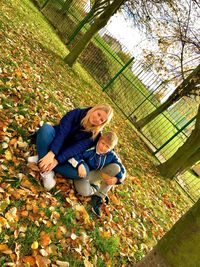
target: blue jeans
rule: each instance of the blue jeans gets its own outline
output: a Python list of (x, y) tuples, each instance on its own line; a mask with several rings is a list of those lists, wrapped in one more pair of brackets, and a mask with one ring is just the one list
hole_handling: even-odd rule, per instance
[[(40, 159), (46, 155), (49, 151), (50, 150), (50, 146), (55, 137), (55, 130), (52, 126), (48, 124), (44, 124), (38, 131), (37, 134), (36, 145), (38, 153), (39, 159)], [(64, 164), (58, 164), (53, 170), (58, 173), (68, 178), (68, 179), (75, 180), (80, 179), (80, 177), (78, 175), (77, 169), (73, 167), (70, 163), (66, 163)], [(89, 169), (86, 165), (86, 169), (88, 175), (89, 172)]]

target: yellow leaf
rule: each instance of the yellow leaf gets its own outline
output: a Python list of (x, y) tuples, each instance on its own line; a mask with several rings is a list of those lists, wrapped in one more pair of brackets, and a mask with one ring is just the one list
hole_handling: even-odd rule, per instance
[(8, 148), (5, 152), (5, 157), (7, 160), (11, 160), (12, 158), (12, 154), (10, 150)]
[(108, 231), (102, 231), (101, 234), (102, 237), (106, 238), (111, 236), (111, 233)]
[(31, 246), (32, 249), (37, 249), (39, 245), (37, 241), (34, 241)]
[(91, 263), (86, 259), (84, 261), (84, 266), (87, 267), (93, 267), (93, 264)]
[(56, 263), (59, 267), (69, 267), (69, 265), (70, 267), (69, 262), (65, 262), (57, 260)]
[(90, 219), (88, 214), (84, 206), (82, 205), (77, 205), (74, 207), (77, 212), (81, 213), (82, 216), (80, 216), (84, 219), (85, 223), (89, 223), (88, 224), (90, 223)]

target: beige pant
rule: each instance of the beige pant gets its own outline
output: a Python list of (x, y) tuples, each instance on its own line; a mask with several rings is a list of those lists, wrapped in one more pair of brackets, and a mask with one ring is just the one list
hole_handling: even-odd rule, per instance
[[(120, 172), (120, 168), (118, 164), (112, 163), (100, 170), (96, 170), (90, 171), (87, 177), (82, 179), (76, 180), (74, 180), (74, 184), (77, 191), (80, 195), (87, 196), (94, 195), (92, 194), (98, 195), (102, 197), (105, 197), (110, 189), (112, 188), (112, 185), (108, 185), (103, 181), (101, 177), (101, 173), (105, 173), (111, 176), (115, 176)], [(98, 183), (100, 184), (100, 188), (98, 192), (96, 192), (96, 189), (90, 184), (96, 184)], [(121, 179), (124, 180), (125, 176), (124, 174), (124, 177)]]

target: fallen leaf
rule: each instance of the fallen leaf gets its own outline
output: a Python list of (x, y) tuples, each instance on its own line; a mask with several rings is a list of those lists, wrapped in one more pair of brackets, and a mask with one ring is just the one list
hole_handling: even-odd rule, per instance
[(12, 158), (12, 154), (10, 150), (8, 148), (5, 152), (5, 157), (7, 160), (11, 160)]
[(51, 242), (50, 236), (46, 233), (45, 232), (41, 232), (40, 235), (40, 242), (39, 242), (42, 247), (44, 247), (48, 246)]
[(110, 193), (109, 196), (111, 201), (116, 205), (120, 205), (120, 201), (116, 198), (116, 196)]
[(15, 138), (11, 139), (11, 141), (9, 143), (10, 146), (12, 146), (16, 144), (17, 143), (17, 139)]
[(6, 244), (0, 244), (0, 251), (5, 254), (12, 254), (12, 250), (10, 250)]
[(71, 235), (71, 239), (74, 240), (77, 238), (76, 234), (72, 233)]
[(37, 241), (34, 241), (31, 246), (31, 248), (35, 250), (36, 249), (37, 249), (39, 245)]
[(86, 259), (84, 259), (84, 266), (87, 267), (93, 267), (93, 264)]
[(59, 267), (69, 267), (69, 265), (70, 267), (69, 262), (65, 262), (57, 260), (56, 263)]
[(31, 266), (35, 266), (35, 264), (36, 262), (34, 257), (30, 256), (24, 256), (22, 259), (23, 262), (26, 263), (27, 263)]
[(50, 260), (45, 258), (45, 257), (38, 255), (34, 258), (36, 258), (36, 265), (39, 267), (48, 267), (48, 265), (52, 262)]

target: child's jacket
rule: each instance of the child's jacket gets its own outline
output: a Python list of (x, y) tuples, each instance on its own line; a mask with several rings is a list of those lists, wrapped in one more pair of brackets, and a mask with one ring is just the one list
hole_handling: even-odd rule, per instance
[(68, 162), (72, 164), (73, 167), (78, 168), (79, 165), (83, 164), (87, 164), (90, 170), (101, 170), (101, 169), (109, 164), (114, 163), (118, 164), (121, 170), (116, 176), (116, 177), (118, 180), (119, 181), (115, 184), (121, 184), (121, 179), (124, 175), (125, 173), (125, 169), (121, 162), (121, 161), (114, 151), (112, 150), (105, 154), (98, 154), (96, 151), (96, 147), (94, 147), (92, 148), (87, 150), (83, 153), (79, 154), (68, 160)]

